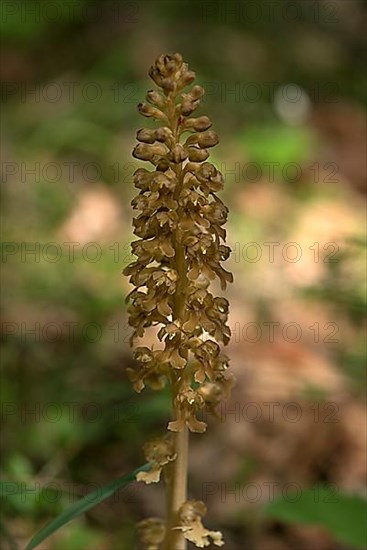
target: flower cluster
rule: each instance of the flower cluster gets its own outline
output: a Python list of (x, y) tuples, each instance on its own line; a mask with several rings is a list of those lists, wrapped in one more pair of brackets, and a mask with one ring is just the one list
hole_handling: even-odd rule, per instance
[(193, 82), (195, 76), (179, 54), (160, 56), (148, 73), (162, 91), (148, 90), (145, 103), (139, 104), (139, 113), (157, 120), (164, 125), (154, 129), (142, 128), (137, 133), (138, 145), (134, 148), (133, 155), (154, 165), (154, 170), (139, 168), (134, 175), (134, 182), (140, 193), (132, 200), (132, 207), (139, 212), (134, 220), (134, 232), (139, 239), (132, 243), (132, 250), (137, 259), (124, 270), (134, 288), (127, 298), (129, 302), (129, 323), (133, 328), (132, 340), (143, 336), (147, 327), (158, 327), (158, 338), (163, 344), (161, 350), (138, 346), (135, 352), (138, 368), (129, 372), (136, 391), (140, 391), (147, 385), (154, 389), (161, 389), (167, 380), (172, 382), (172, 371), (183, 381), (175, 398), (179, 416), (169, 425), (169, 429), (177, 431), (184, 422), (193, 431), (205, 431), (205, 424), (196, 420), (196, 412), (205, 406), (206, 401), (199, 387), (194, 388), (192, 382), (216, 384), (219, 394), (227, 393), (228, 380), (224, 373), (228, 366), (228, 358), (221, 352), (217, 342), (228, 343), (231, 331), (226, 323), (228, 315), (228, 302), (225, 298), (213, 296), (208, 287), (215, 278), (219, 278), (223, 290), (232, 279), (232, 275), (222, 267), (221, 262), (229, 257), (230, 248), (224, 245), (226, 233), (223, 227), (229, 211), (215, 193), (223, 188), (223, 177), (213, 164), (207, 162), (210, 148), (218, 144), (218, 135), (211, 129), (211, 122), (207, 116), (191, 117), (204, 93), (204, 89), (196, 85), (186, 94), (181, 91)]
[[(153, 169), (138, 168), (134, 175), (134, 183), (139, 192), (131, 203), (137, 214), (133, 221), (134, 233), (139, 238), (132, 243), (132, 250), (137, 259), (124, 270), (134, 288), (127, 297), (129, 322), (133, 330), (131, 343), (144, 336), (147, 328), (155, 328), (160, 347), (138, 346), (135, 351), (136, 367), (128, 372), (136, 391), (140, 392), (145, 386), (158, 390), (168, 383), (172, 390), (175, 416), (168, 426), (169, 431), (177, 433), (187, 428), (193, 432), (204, 432), (207, 424), (196, 417), (205, 406), (212, 412), (223, 397), (227, 395), (233, 382), (231, 376), (227, 374), (228, 358), (220, 349), (219, 343), (226, 345), (231, 337), (227, 323), (229, 303), (225, 298), (214, 296), (209, 289), (211, 283), (218, 277), (222, 290), (233, 280), (232, 274), (223, 268), (222, 263), (230, 256), (230, 248), (225, 245), (226, 232), (223, 226), (227, 220), (228, 210), (216, 193), (223, 188), (223, 175), (208, 161), (210, 148), (218, 144), (218, 136), (211, 128), (212, 124), (207, 116), (191, 117), (204, 94), (202, 86), (194, 85), (186, 93), (182, 90), (193, 83), (195, 76), (179, 54), (160, 56), (148, 72), (158, 89), (148, 91), (145, 102), (138, 105), (139, 112), (144, 116), (158, 121), (159, 128), (142, 128), (137, 133), (137, 144), (133, 151), (134, 158), (152, 163)], [(148, 445), (146, 455), (153, 465), (153, 473), (140, 476), (145, 482), (158, 481), (161, 469), (176, 458), (166, 439), (164, 444), (156, 441)], [(191, 528), (184, 522), (181, 526), (188, 540), (202, 537), (206, 547), (207, 534), (196, 535), (200, 527)], [(220, 545), (220, 536), (215, 534), (216, 544)]]

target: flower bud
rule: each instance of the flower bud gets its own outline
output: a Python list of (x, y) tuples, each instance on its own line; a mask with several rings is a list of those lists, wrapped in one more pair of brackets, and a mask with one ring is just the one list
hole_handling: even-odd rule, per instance
[(188, 154), (181, 144), (176, 144), (172, 150), (170, 157), (175, 164), (177, 164), (187, 159)]
[(218, 144), (219, 142), (218, 135), (213, 131), (208, 131), (198, 135), (198, 143), (199, 147), (203, 148), (212, 147)]
[(134, 172), (133, 176), (133, 180), (136, 187), (140, 189), (145, 190), (150, 183), (152, 178), (152, 173), (143, 168), (139, 168)]
[(181, 69), (181, 68), (183, 65), (187, 66), (186, 62), (184, 65), (182, 55), (180, 53), (176, 53), (172, 55), (172, 57), (174, 60), (175, 61), (177, 70)]
[(144, 143), (153, 144), (155, 141), (155, 130), (147, 129), (142, 129), (138, 130), (136, 138), (139, 141)]
[(200, 116), (202, 117), (186, 119), (182, 126), (183, 131), (192, 129), (197, 132), (202, 132), (206, 130), (211, 127), (212, 124), (210, 120), (207, 116)]
[(157, 171), (161, 172), (165, 172), (169, 169), (170, 165), (168, 160), (165, 158), (161, 158), (158, 162), (156, 166)]
[(152, 145), (143, 143), (138, 143), (135, 147), (132, 154), (136, 158), (140, 160), (153, 161), (154, 157), (158, 155), (162, 156), (166, 154), (166, 149), (163, 145), (159, 144)]
[(146, 103), (139, 103), (138, 106), (139, 113), (143, 115), (143, 116), (157, 118), (163, 120), (167, 120), (166, 116), (163, 113), (163, 112), (156, 108)]
[[(195, 175), (197, 171), (200, 167), (200, 164), (198, 163), (193, 162), (189, 162), (185, 165), (184, 172), (185, 174), (188, 173)], [(186, 143), (185, 146), (187, 145)]]
[(188, 116), (198, 107), (199, 103), (198, 101), (193, 101), (192, 99), (188, 98), (184, 98), (181, 104), (181, 114), (184, 116)]
[(158, 128), (154, 131), (155, 139), (155, 140), (162, 143), (167, 141), (171, 138), (173, 137), (172, 132), (168, 127), (160, 127), (162, 128)]
[(150, 103), (156, 106), (160, 109), (164, 109), (166, 103), (164, 97), (156, 91), (152, 90), (149, 90), (146, 95), (146, 100)]
[(163, 65), (160, 69), (162, 75), (172, 76), (176, 71), (176, 63), (172, 56), (168, 55), (164, 57), (164, 61)]
[(160, 85), (161, 86), (165, 94), (166, 95), (175, 90), (176, 84), (171, 78), (163, 78)]
[(191, 71), (188, 71), (182, 75), (177, 84), (177, 88), (180, 89), (181, 89), (189, 85), (195, 80), (196, 76), (195, 72)]
[(148, 74), (149, 74), (150, 78), (154, 81), (157, 86), (161, 86), (162, 78), (162, 76), (156, 66), (151, 66), (151, 67)]
[(200, 149), (196, 147), (189, 147), (188, 150), (188, 157), (190, 161), (195, 162), (202, 162), (206, 160), (209, 156), (209, 152), (205, 149)]
[(189, 94), (194, 100), (201, 99), (204, 95), (205, 91), (204, 90), (201, 86), (197, 85), (195, 85), (189, 93)]

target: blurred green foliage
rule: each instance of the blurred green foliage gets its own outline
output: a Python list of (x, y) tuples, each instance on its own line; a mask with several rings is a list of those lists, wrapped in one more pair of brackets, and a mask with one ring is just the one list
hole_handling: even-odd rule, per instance
[(364, 549), (367, 541), (367, 525), (366, 521), (367, 509), (367, 501), (358, 496), (335, 492), (335, 488), (323, 487), (314, 487), (300, 494), (290, 494), (285, 498), (281, 498), (269, 503), (264, 510), (266, 517), (292, 523), (310, 524), (322, 526), (332, 533), (340, 542), (357, 549)]

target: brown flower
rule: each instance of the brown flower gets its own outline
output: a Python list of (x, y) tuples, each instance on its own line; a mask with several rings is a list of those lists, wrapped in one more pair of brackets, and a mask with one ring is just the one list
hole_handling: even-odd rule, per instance
[(157, 438), (145, 444), (143, 448), (145, 457), (151, 464), (150, 470), (143, 472), (139, 472), (136, 477), (137, 481), (143, 481), (147, 484), (159, 482), (162, 469), (164, 466), (176, 459), (176, 455), (174, 451), (174, 447), (171, 439), (167, 436), (164, 438)]
[(223, 546), (224, 542), (222, 538), (222, 534), (218, 531), (208, 531), (202, 524), (201, 519), (206, 513), (206, 507), (204, 503), (200, 501), (195, 501), (186, 501), (181, 507), (179, 511), (180, 525), (177, 529), (181, 529), (185, 538), (189, 541), (194, 543), (197, 547), (202, 548), (210, 545), (210, 538), (216, 546)]

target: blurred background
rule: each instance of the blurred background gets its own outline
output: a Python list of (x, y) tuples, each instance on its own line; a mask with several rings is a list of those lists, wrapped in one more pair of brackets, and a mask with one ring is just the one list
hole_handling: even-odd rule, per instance
[[(2, 326), (2, 481), (11, 482), (3, 494), (1, 533), (5, 549), (22, 548), (33, 533), (78, 498), (145, 462), (141, 447), (148, 437), (163, 433), (169, 417), (169, 397), (165, 392), (134, 394), (125, 370), (133, 365), (124, 300), (130, 286), (120, 270), (131, 260), (133, 171), (143, 164), (130, 157), (137, 129), (145, 125), (135, 106), (152, 86), (146, 72), (159, 54), (181, 52), (207, 93), (198, 114), (209, 115), (221, 140), (210, 157), (225, 176), (225, 189), (221, 196), (229, 207), (228, 242), (233, 251), (228, 265), (236, 280), (226, 294), (231, 303), (230, 324), (233, 336), (227, 351), (237, 382), (231, 398), (219, 409), (219, 420), (209, 414), (207, 434), (191, 436), (190, 497), (207, 502), (206, 526), (223, 531), (227, 550), (344, 550), (360, 546), (362, 522), (350, 511), (332, 508), (346, 494), (365, 497), (366, 456), (365, 309), (366, 83), (365, 60), (366, 2), (353, 0), (307, 1), (121, 1), (58, 0), (40, 2), (31, 0), (1, 2), (2, 58)], [(147, 516), (164, 514), (164, 487), (134, 484), (56, 533), (40, 547), (46, 550), (127, 550), (136, 547), (134, 524)]]

